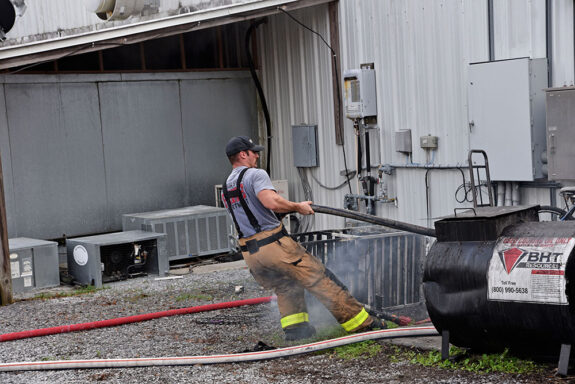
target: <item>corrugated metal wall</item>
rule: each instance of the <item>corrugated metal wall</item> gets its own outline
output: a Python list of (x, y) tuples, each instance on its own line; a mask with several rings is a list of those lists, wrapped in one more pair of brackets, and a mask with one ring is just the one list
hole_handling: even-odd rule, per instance
[[(357, 68), (363, 63), (375, 63), (377, 83), (380, 164), (410, 165), (430, 163), (443, 166), (466, 166), (469, 147), (467, 84), (468, 63), (490, 60), (488, 2), (471, 0), (340, 0), (339, 5), (342, 70)], [(290, 20), (284, 14), (271, 18), (269, 23), (261, 28), (259, 37), (266, 94), (272, 111), (275, 151), (272, 159), (275, 177), (294, 181), (299, 179), (292, 162), (290, 125), (302, 123), (318, 124), (320, 166), (306, 172), (331, 187), (343, 181), (338, 172), (344, 168), (342, 147), (335, 144), (331, 79), (330, 53), (319, 39)], [(463, 199), (462, 191), (455, 195), (464, 179), (460, 170), (398, 168), (394, 174), (386, 177), (390, 196), (398, 199), (397, 204), (380, 205), (378, 215), (430, 226), (434, 218), (453, 213), (454, 208), (470, 204), (457, 202)], [(493, 2), (493, 49), (496, 60), (524, 57), (538, 58), (546, 56), (547, 45), (546, 0), (504, 0)], [(552, 3), (553, 62), (553, 85), (573, 84), (573, 2), (559, 0)], [(294, 16), (329, 40), (328, 7), (322, 6), (295, 12)], [(327, 190), (310, 178), (315, 202), (341, 208), (347, 188), (336, 191)], [(412, 129), (413, 155), (409, 157), (395, 151), (394, 132), (401, 129)], [(549, 191), (536, 188), (527, 188), (522, 191), (523, 203), (549, 204)], [(355, 169), (354, 132), (348, 119), (345, 128), (345, 148), (349, 168)], [(419, 137), (429, 134), (439, 137), (439, 150), (429, 153), (419, 147)], [(316, 229), (341, 226), (341, 219), (317, 216)], [(300, 199), (304, 197), (299, 182), (291, 183), (290, 196)]]
[(202, 204), (214, 205), (214, 185), (221, 184), (231, 168), (223, 149), (231, 136), (243, 134), (254, 135), (257, 128), (257, 112), (255, 89), (248, 72), (229, 72), (205, 73), (74, 75), (14, 75), (0, 78), (0, 142), (6, 199), (9, 237), (54, 238), (121, 230), (121, 214)]

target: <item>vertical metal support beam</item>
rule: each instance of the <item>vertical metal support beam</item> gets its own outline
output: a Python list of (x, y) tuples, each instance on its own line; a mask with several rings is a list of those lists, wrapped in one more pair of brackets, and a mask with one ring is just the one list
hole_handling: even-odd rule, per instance
[(488, 41), (489, 57), (489, 61), (495, 61), (494, 33), (494, 5), (493, 0), (488, 0), (487, 3), (488, 31)]
[(13, 300), (12, 293), (12, 286), (11, 273), (9, 259), (8, 239), (7, 228), (6, 210), (4, 192), (4, 188), (2, 167), (1, 158), (0, 159), (0, 305), (4, 305), (11, 304)]
[(441, 350), (441, 356), (442, 360), (447, 360), (449, 357), (449, 331), (447, 330), (442, 330), (441, 335), (442, 339)]
[(546, 0), (546, 53), (548, 68), (548, 80), (547, 84), (549, 88), (553, 86), (553, 73), (552, 69), (553, 57), (553, 29), (552, 31), (553, 23), (553, 0)]
[(339, 12), (338, 10), (339, 2), (335, 1), (328, 4), (329, 25), (330, 31), (330, 45), (333, 51), (331, 64), (332, 68), (332, 81), (334, 113), (334, 119), (336, 143), (338, 145), (344, 145), (342, 99), (340, 84), (341, 84), (340, 74), (338, 70), (338, 63), (341, 63), (340, 58), (339, 18)]
[(557, 373), (562, 376), (567, 376), (571, 349), (571, 345), (569, 344), (562, 344), (561, 346), (560, 355)]

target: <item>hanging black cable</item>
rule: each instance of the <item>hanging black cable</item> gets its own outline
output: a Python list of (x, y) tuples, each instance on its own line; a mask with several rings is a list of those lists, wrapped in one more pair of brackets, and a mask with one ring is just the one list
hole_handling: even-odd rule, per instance
[[(336, 89), (338, 104), (338, 110), (341, 111), (342, 109), (342, 104), (340, 87), (339, 78), (339, 72), (337, 62), (337, 56), (334, 50), (330, 45), (323, 37), (322, 35), (312, 29), (301, 22), (288, 12), (280, 7), (276, 8), (285, 14), (295, 22), (307, 30), (318, 36), (323, 43), (328, 47), (331, 53), (334, 66), (336, 81)], [(348, 169), (347, 162), (346, 153), (344, 144), (342, 144), (342, 148), (343, 154), (344, 164), (346, 175), (349, 175), (350, 173)], [(349, 189), (349, 193), (352, 193), (350, 178), (347, 178), (347, 182)], [(339, 126), (342, 127), (343, 125), (341, 121), (341, 113), (339, 113), (338, 118), (340, 123)]]
[(258, 93), (262, 107), (266, 124), (267, 146), (266, 156), (267, 154), (266, 170), (271, 177), (271, 165), (272, 146), (271, 123), (268, 107), (263, 90), (255, 69), (255, 66), (251, 52), (251, 37), (255, 29), (261, 24), (267, 21), (266, 17), (252, 22), (246, 33), (245, 40), (245, 49), (248, 61), (250, 72)]

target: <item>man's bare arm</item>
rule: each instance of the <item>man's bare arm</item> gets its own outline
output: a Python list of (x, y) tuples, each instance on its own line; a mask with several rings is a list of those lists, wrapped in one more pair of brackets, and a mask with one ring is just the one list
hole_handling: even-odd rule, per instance
[(275, 212), (280, 213), (297, 212), (301, 214), (306, 215), (313, 214), (314, 212), (310, 205), (312, 201), (293, 202), (286, 199), (280, 196), (276, 191), (272, 190), (262, 190), (256, 195), (260, 201), (266, 208), (270, 209)]

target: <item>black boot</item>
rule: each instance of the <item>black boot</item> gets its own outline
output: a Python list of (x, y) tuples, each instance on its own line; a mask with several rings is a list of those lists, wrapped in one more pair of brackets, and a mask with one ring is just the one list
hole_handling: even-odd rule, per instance
[(285, 341), (292, 341), (309, 338), (316, 334), (315, 328), (308, 323), (304, 323), (304, 324), (284, 329), (285, 335)]

